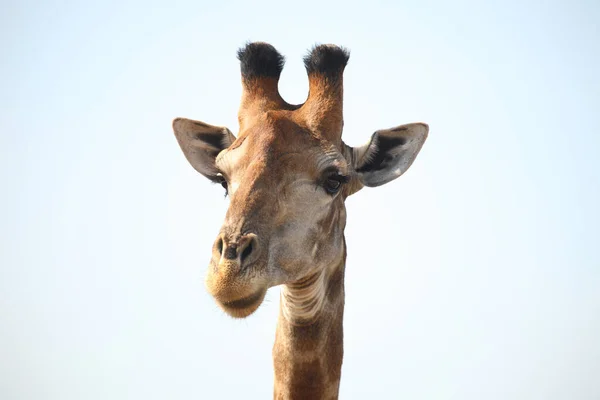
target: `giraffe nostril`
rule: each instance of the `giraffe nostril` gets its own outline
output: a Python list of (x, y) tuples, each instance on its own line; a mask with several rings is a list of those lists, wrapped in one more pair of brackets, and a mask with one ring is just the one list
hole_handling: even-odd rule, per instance
[(222, 255), (223, 251), (223, 242), (222, 238), (219, 238), (217, 241), (216, 246), (217, 244), (217, 249), (219, 253), (219, 255)]
[(241, 260), (242, 262), (250, 255), (253, 250), (253, 241), (250, 241), (250, 242), (247, 246), (243, 251), (241, 255)]

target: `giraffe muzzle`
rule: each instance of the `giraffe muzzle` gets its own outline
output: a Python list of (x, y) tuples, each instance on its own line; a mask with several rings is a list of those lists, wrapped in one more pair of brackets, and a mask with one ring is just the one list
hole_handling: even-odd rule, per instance
[(260, 254), (259, 242), (255, 234), (251, 233), (235, 238), (220, 233), (213, 247), (213, 254), (206, 280), (206, 286), (208, 291), (215, 299), (218, 305), (227, 313), (233, 317), (243, 318), (253, 313), (261, 304), (265, 296), (268, 286), (266, 282), (254, 271), (250, 271), (258, 259)]

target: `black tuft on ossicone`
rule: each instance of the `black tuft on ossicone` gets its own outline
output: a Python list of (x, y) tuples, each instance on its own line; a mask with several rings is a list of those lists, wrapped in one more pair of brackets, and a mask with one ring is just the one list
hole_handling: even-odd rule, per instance
[(246, 46), (238, 50), (237, 56), (240, 61), (242, 76), (246, 79), (250, 78), (265, 77), (279, 78), (284, 65), (285, 58), (271, 45), (263, 42), (246, 43)]
[(316, 45), (304, 58), (304, 62), (306, 70), (309, 75), (316, 73), (325, 75), (326, 77), (334, 79), (339, 76), (346, 66), (349, 59), (350, 54), (347, 49), (333, 45)]

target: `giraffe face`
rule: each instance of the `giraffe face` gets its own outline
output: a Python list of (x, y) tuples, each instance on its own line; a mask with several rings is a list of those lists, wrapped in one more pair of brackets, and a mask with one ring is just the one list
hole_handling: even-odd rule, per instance
[(283, 113), (272, 113), (245, 132), (228, 148), (221, 151), (215, 159), (217, 173), (227, 190), (230, 202), (223, 225), (215, 242), (206, 280), (207, 289), (227, 313), (235, 317), (245, 317), (257, 309), (269, 287), (296, 281), (341, 259), (344, 253), (343, 232), (346, 217), (344, 201), (353, 182), (354, 171), (337, 147), (323, 138), (316, 136)]
[(343, 232), (346, 220), (345, 199), (365, 186), (378, 186), (399, 177), (411, 164), (427, 136), (427, 126), (423, 124), (412, 124), (375, 132), (367, 144), (356, 148), (349, 147), (342, 142), (340, 147), (307, 129), (288, 112), (269, 112), (236, 139), (229, 130), (190, 120), (178, 119), (174, 121), (174, 128), (184, 153), (196, 169), (211, 180), (224, 186), (230, 199), (229, 207), (219, 234), (214, 243), (206, 281), (208, 291), (228, 314), (234, 317), (247, 317), (260, 306), (268, 288), (277, 285), (295, 282), (341, 261), (345, 248)]

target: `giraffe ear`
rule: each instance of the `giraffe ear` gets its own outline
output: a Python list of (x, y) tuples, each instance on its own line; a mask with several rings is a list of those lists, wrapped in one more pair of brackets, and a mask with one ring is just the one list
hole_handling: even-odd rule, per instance
[(389, 182), (401, 176), (412, 164), (424, 143), (427, 137), (429, 128), (427, 124), (421, 123), (412, 123), (384, 130), (378, 130), (373, 134), (369, 143), (353, 149), (353, 158), (354, 166), (359, 178), (363, 185), (371, 187), (379, 186)]
[(198, 121), (181, 118), (176, 118), (173, 122), (173, 129), (178, 142), (187, 160), (189, 161), (193, 168), (212, 181), (219, 183), (223, 179), (217, 176), (219, 172), (215, 166), (215, 160), (217, 156), (222, 150), (227, 148), (234, 142), (236, 138), (227, 128), (214, 126)]

